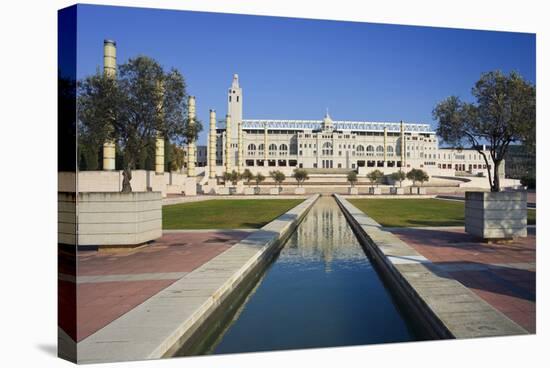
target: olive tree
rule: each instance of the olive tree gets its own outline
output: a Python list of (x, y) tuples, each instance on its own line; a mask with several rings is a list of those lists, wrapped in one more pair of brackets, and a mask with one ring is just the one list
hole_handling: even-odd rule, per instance
[(306, 170), (302, 169), (295, 169), (293, 175), (294, 179), (298, 182), (298, 186), (301, 186), (302, 183), (309, 179), (309, 176)]
[(420, 169), (416, 169), (412, 168), (406, 175), (406, 178), (413, 181), (413, 186), (416, 186), (416, 182), (420, 182), (422, 186), (423, 182), (425, 182), (429, 180), (429, 178), (428, 174), (424, 171)]
[(254, 178), (254, 176), (252, 173), (249, 169), (245, 169), (241, 175), (242, 179), (246, 180), (248, 186), (250, 186), (250, 180), (251, 182)]
[[(463, 102), (458, 96), (451, 96), (438, 103), (432, 112), (434, 119), (438, 122), (437, 133), (445, 142), (460, 147), (467, 143), (478, 151), (483, 158), (486, 165), (491, 191), (496, 192), (500, 191), (500, 166), (511, 143), (516, 142), (521, 142), (534, 151), (535, 147), (536, 115), (536, 93), (535, 86), (526, 81), (516, 72), (506, 75), (499, 71), (483, 73), (472, 89), (472, 94), (475, 99), (474, 103)], [(486, 143), (489, 149), (489, 157), (482, 147)], [(492, 167), (489, 158), (493, 163)]]
[(192, 122), (187, 116), (187, 97), (186, 86), (183, 76), (175, 69), (165, 71), (159, 63), (153, 59), (145, 56), (140, 56), (129, 60), (124, 64), (120, 65), (116, 77), (105, 76), (99, 73), (86, 77), (79, 82), (78, 111), (80, 133), (84, 140), (97, 143), (114, 142), (122, 155), (123, 181), (122, 192), (132, 192), (131, 183), (132, 173), (141, 157), (154, 148), (155, 140), (159, 137), (177, 144), (187, 144), (196, 138), (203, 125), (196, 119)]
[(402, 180), (403, 182), (406, 178), (406, 177), (405, 173), (401, 170), (400, 170), (396, 172), (395, 172), (390, 175), (390, 178), (395, 181), (399, 181), (400, 185), (401, 188), (402, 186)]
[(259, 184), (263, 182), (266, 179), (265, 176), (260, 173), (258, 173), (254, 176), (254, 180), (256, 184), (256, 186), (259, 190)]
[(276, 182), (279, 187), (279, 192), (282, 188), (281, 187), (282, 182), (286, 179), (286, 177), (284, 173), (278, 170), (274, 171), (271, 171), (270, 173), (270, 177)]
[(347, 175), (347, 181), (350, 183), (351, 187), (354, 187), (355, 183), (357, 183), (358, 179), (357, 174), (355, 171), (350, 171)]
[(379, 170), (373, 170), (367, 174), (367, 178), (368, 178), (371, 184), (376, 184), (377, 187), (384, 174)]

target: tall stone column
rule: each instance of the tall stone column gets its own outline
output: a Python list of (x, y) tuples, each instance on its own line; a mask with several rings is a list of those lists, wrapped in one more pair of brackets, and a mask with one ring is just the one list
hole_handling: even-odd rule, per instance
[(155, 145), (155, 174), (159, 175), (164, 174), (164, 138), (161, 133), (158, 133), (156, 138)]
[(238, 172), (241, 173), (244, 171), (244, 162), (243, 141), (243, 135), (242, 122), (239, 122), (238, 125)]
[(404, 128), (404, 124), (402, 120), (400, 123), (400, 130), (401, 148), (401, 166), (402, 168), (405, 167), (405, 145)]
[(387, 127), (384, 127), (384, 136), (383, 149), (384, 149), (383, 153), (384, 167), (388, 166), (387, 165)]
[[(104, 75), (110, 78), (116, 78), (116, 42), (111, 40), (104, 40)], [(115, 154), (116, 156), (115, 141), (106, 141), (103, 145), (103, 170), (108, 171), (115, 170)]]
[(264, 124), (264, 161), (264, 166), (268, 165), (267, 164), (268, 154), (268, 131), (267, 124)]
[[(161, 132), (157, 132), (157, 135), (155, 143), (155, 174), (159, 175), (164, 174), (164, 169), (165, 171), (164, 164), (164, 137)], [(159, 111), (160, 118), (162, 119), (164, 118), (162, 108), (162, 98), (161, 98), (157, 107)], [(161, 81), (157, 84), (158, 91), (161, 96), (164, 94), (164, 87)]]
[(209, 156), (209, 179), (216, 179), (216, 114), (214, 110), (210, 110), (210, 127), (209, 146), (208, 150)]
[(227, 172), (231, 172), (232, 168), (232, 154), (231, 139), (232, 141), (231, 132), (231, 117), (228, 113), (226, 116), (226, 127), (225, 134), (226, 132), (225, 153), (225, 171)]
[[(195, 140), (191, 140), (193, 141), (188, 142), (187, 163), (187, 176), (192, 177), (196, 176), (195, 172), (196, 150), (196, 145)], [(190, 96), (188, 101), (188, 116), (190, 124), (194, 124), (195, 114), (195, 96)]]

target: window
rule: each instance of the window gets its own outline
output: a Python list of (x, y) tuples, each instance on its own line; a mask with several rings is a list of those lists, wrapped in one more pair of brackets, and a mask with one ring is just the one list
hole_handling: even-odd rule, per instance
[(231, 102), (231, 96), (229, 96), (229, 102)]
[(249, 144), (247, 148), (248, 151), (248, 155), (252, 156), (255, 155), (256, 147), (256, 145), (254, 144)]
[(239, 102), (239, 96), (236, 96), (236, 102)]
[(372, 145), (368, 145), (370, 146), (367, 146), (366, 151), (366, 155), (369, 156), (374, 156), (374, 147)]
[(380, 146), (377, 146), (376, 150), (377, 154), (377, 156), (383, 156), (384, 149), (382, 145), (378, 145)]
[(356, 155), (359, 156), (363, 156), (364, 154), (365, 149), (364, 146), (360, 145), (357, 145), (356, 150)]

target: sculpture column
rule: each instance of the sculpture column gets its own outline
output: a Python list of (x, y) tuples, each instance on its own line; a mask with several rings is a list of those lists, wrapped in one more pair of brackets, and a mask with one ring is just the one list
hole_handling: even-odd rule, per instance
[(209, 179), (216, 179), (216, 115), (215, 110), (210, 109), (210, 127), (209, 146), (208, 150), (209, 156)]
[(227, 172), (231, 172), (232, 168), (232, 163), (231, 134), (231, 117), (228, 113), (226, 116), (226, 127), (225, 134), (226, 132), (225, 153), (225, 171)]
[[(187, 162), (187, 177), (194, 177), (195, 175), (196, 148), (195, 143), (194, 139), (188, 143)], [(194, 125), (195, 115), (195, 97), (190, 95), (188, 105), (188, 116), (190, 125)]]
[(244, 162), (243, 141), (243, 135), (242, 122), (239, 122), (238, 127), (238, 172), (241, 173), (244, 171)]
[(402, 168), (405, 167), (405, 144), (404, 129), (404, 125), (402, 120), (400, 123), (400, 130), (401, 148), (401, 166)]
[[(157, 132), (157, 135), (155, 143), (155, 174), (159, 175), (164, 174), (164, 137), (161, 132)], [(164, 118), (163, 113), (162, 101), (162, 97), (161, 97), (157, 107), (159, 111), (159, 115), (162, 120)], [(157, 85), (160, 96), (164, 95), (164, 90), (162, 82), (159, 82)]]
[(387, 127), (384, 127), (384, 138), (383, 149), (384, 149), (383, 153), (384, 167), (388, 166), (387, 165)]
[(264, 161), (264, 166), (267, 166), (268, 152), (268, 133), (267, 124), (264, 124)]
[[(104, 76), (111, 78), (116, 78), (116, 42), (111, 40), (104, 40)], [(115, 141), (106, 141), (103, 145), (103, 170), (108, 171), (115, 170), (115, 154), (116, 156)]]

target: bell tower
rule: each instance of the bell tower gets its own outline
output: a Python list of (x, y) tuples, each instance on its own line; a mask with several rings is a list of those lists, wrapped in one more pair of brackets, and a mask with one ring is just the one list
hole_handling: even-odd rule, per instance
[(237, 141), (239, 134), (238, 129), (242, 122), (242, 90), (239, 85), (239, 79), (238, 74), (234, 74), (231, 86), (228, 91), (228, 113), (231, 117), (231, 121), (232, 123), (231, 127), (232, 131), (231, 133), (232, 141)]

